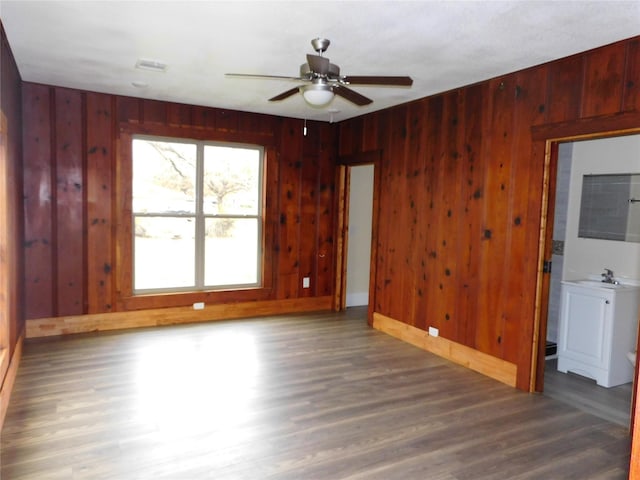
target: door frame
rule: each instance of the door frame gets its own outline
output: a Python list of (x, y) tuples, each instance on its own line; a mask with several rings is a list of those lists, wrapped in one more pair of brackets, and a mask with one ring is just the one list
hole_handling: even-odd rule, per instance
[[(530, 392), (542, 392), (544, 388), (544, 364), (550, 281), (550, 275), (544, 273), (544, 261), (551, 261), (553, 226), (553, 218), (555, 207), (556, 176), (558, 159), (558, 143), (640, 134), (640, 114), (630, 113), (567, 123), (553, 124), (532, 127), (532, 146), (533, 158), (539, 158), (540, 152), (544, 152), (544, 162), (538, 255), (538, 267), (536, 285), (534, 323), (530, 381)], [(631, 408), (631, 423), (630, 427), (632, 435), (636, 411), (636, 398), (638, 394), (638, 373), (640, 364), (638, 362), (635, 369)], [(640, 350), (640, 335), (636, 346)]]
[(334, 311), (343, 311), (346, 307), (346, 296), (348, 240), (350, 184), (351, 166), (374, 165), (374, 174), (372, 216), (371, 248), (369, 282), (368, 323), (372, 325), (375, 308), (375, 288), (379, 210), (380, 178), (380, 168), (382, 156), (382, 150), (368, 150), (358, 154), (338, 157), (337, 181), (337, 188), (338, 216), (336, 229), (335, 280), (333, 306)]

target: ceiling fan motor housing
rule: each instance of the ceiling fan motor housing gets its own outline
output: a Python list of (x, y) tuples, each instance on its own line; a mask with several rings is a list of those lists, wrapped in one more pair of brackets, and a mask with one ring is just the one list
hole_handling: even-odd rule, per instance
[[(306, 79), (312, 80), (312, 79), (317, 77), (317, 73), (313, 71), (308, 63), (303, 63), (305, 64), (300, 65), (300, 77)], [(326, 77), (331, 80), (338, 80), (340, 76), (340, 69), (337, 65), (330, 63), (328, 72), (326, 73)]]

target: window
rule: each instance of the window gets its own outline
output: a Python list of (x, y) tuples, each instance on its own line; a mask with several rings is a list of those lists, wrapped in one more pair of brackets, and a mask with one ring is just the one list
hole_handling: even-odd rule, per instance
[(261, 285), (262, 260), (263, 148), (259, 146), (142, 136), (134, 136), (132, 142), (133, 293), (148, 293), (256, 287)]

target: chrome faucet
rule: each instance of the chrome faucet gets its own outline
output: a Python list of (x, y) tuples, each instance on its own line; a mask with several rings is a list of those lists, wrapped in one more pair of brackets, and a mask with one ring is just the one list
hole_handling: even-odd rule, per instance
[(606, 268), (604, 269), (605, 271), (601, 275), (603, 278), (602, 282), (607, 283), (613, 284), (617, 283), (614, 279), (614, 272), (611, 270)]

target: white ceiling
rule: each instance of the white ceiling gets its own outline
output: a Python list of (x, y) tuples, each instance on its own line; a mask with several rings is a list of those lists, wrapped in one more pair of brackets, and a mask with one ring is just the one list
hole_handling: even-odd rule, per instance
[[(384, 1), (256, 1), (62, 1), (0, 0), (0, 15), (23, 80), (78, 89), (324, 121), (338, 121), (560, 58), (640, 34), (640, 1)], [(268, 99), (298, 84), (281, 80), (225, 78), (225, 72), (297, 76), (307, 53), (314, 53), (309, 40), (322, 36), (332, 41), (325, 55), (341, 68), (342, 75), (410, 75), (414, 86), (397, 88), (361, 86), (351, 88), (373, 99), (373, 104), (360, 108), (338, 97), (325, 109), (310, 108), (299, 94), (277, 103)], [(138, 58), (165, 62), (169, 67), (163, 74), (134, 68)], [(133, 87), (132, 82), (146, 82), (146, 87)]]

